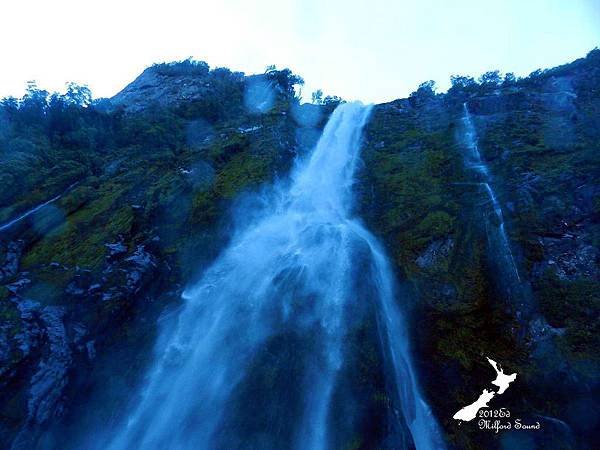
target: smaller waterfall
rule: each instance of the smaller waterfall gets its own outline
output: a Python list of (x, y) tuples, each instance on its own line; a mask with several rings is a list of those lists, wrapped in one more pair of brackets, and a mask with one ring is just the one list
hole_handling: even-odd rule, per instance
[(76, 186), (79, 183), (73, 183), (62, 193), (50, 199), (45, 202), (40, 204), (26, 212), (4, 224), (0, 225), (0, 231), (6, 230), (10, 228), (14, 225), (32, 215), (48, 205), (60, 199), (64, 195)]
[(376, 275), (375, 283), (379, 292), (379, 300), (380, 314), (384, 336), (389, 351), (395, 384), (397, 389), (403, 416), (409, 429), (416, 449), (421, 450), (442, 450), (446, 448), (440, 427), (429, 406), (423, 397), (411, 359), (409, 341), (404, 316), (396, 304), (394, 292), (394, 276), (388, 260), (382, 247), (373, 235), (359, 224), (354, 223), (353, 228), (356, 234), (368, 244)]
[(511, 248), (506, 234), (503, 215), (501, 207), (489, 183), (487, 182), (482, 183), (485, 189), (488, 194), (494, 210), (496, 218), (499, 222), (498, 230), (501, 241), (501, 246), (504, 250), (505, 253), (508, 258), (510, 265), (515, 276), (519, 282), (521, 281)]
[[(465, 163), (466, 167), (474, 172), (480, 182), (475, 183), (482, 187), (488, 197), (494, 213), (493, 222), (497, 223), (488, 232), (488, 238), (491, 244), (495, 246), (500, 256), (504, 259), (504, 263), (509, 269), (509, 276), (514, 278), (518, 284), (521, 280), (505, 229), (505, 223), (502, 208), (492, 187), (492, 181), (489, 169), (481, 157), (478, 144), (476, 131), (466, 101), (463, 105), (464, 114), (462, 119), (464, 128), (463, 139), (467, 152), (465, 155)], [(487, 225), (490, 225), (489, 220)]]
[[(546, 355), (553, 354), (558, 351), (552, 339), (552, 334), (545, 318), (539, 311), (531, 292), (531, 286), (526, 277), (522, 279), (519, 273), (511, 248), (505, 228), (505, 223), (502, 208), (494, 190), (490, 171), (482, 159), (478, 147), (476, 131), (466, 103), (463, 103), (463, 143), (466, 151), (465, 156), (465, 166), (474, 173), (474, 181), (460, 184), (475, 185), (479, 187), (482, 195), (486, 196), (492, 208), (485, 220), (489, 250), (497, 259), (501, 287), (510, 303), (515, 309), (514, 313), (519, 322), (523, 325), (518, 335), (519, 340), (529, 337), (533, 349), (532, 354), (542, 368), (548, 365)], [(566, 430), (566, 435), (570, 436), (570, 430)], [(564, 427), (560, 428), (565, 432)]]

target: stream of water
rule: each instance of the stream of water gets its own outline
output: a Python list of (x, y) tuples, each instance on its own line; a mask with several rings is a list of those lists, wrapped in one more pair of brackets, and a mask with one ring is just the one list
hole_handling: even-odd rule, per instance
[(73, 183), (62, 193), (38, 205), (24, 213), (13, 219), (4, 224), (0, 225), (0, 232), (8, 229), (30, 216), (41, 210), (48, 205), (60, 199), (64, 195), (76, 186), (79, 183)]
[(465, 158), (467, 168), (473, 170), (477, 175), (480, 182), (476, 184), (482, 187), (492, 207), (495, 218), (493, 227), (494, 231), (488, 231), (488, 239), (495, 243), (499, 254), (504, 260), (504, 266), (509, 268), (510, 277), (511, 275), (519, 284), (521, 280), (514, 258), (506, 232), (504, 219), (502, 208), (492, 187), (492, 182), (490, 173), (488, 167), (482, 159), (480, 154), (476, 131), (466, 101), (463, 105), (464, 144), (467, 150)]
[[(271, 424), (278, 423), (278, 417), (297, 411), (280, 431), (266, 430), (256, 448), (290, 448), (316, 450), (331, 448), (332, 420), (332, 397), (339, 383), (348, 348), (345, 341), (352, 317), (360, 307), (357, 273), (372, 287), (384, 349), (390, 360), (390, 377), (397, 393), (402, 418), (416, 449), (423, 450), (444, 448), (438, 425), (421, 393), (410, 355), (409, 340), (394, 288), (394, 278), (386, 256), (374, 236), (352, 215), (354, 172), (359, 159), (362, 129), (369, 116), (370, 108), (358, 103), (342, 104), (333, 112), (315, 149), (305, 160), (298, 163), (288, 183), (275, 186), (262, 213), (242, 226), (223, 253), (205, 272), (200, 280), (183, 292), (184, 306), (163, 330), (156, 347), (156, 357), (148, 372), (139, 400), (107, 446), (111, 450), (136, 449), (195, 449), (238, 448), (247, 436), (237, 428), (225, 437), (219, 433), (224, 424), (235, 420), (234, 398), (242, 385), (250, 383), (247, 379), (259, 353), (277, 336), (292, 336), (295, 344), (286, 349), (294, 355), (281, 364), (298, 364), (302, 382), (292, 381), (268, 408), (273, 410)], [(275, 445), (274, 440), (291, 429), (290, 440)], [(240, 433), (240, 442), (230, 435)]]

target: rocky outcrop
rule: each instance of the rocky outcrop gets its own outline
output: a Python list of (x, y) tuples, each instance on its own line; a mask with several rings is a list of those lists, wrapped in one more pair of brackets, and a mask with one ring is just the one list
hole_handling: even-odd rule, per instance
[(13, 450), (31, 448), (35, 441), (35, 428), (45, 424), (52, 417), (60, 417), (63, 410), (62, 397), (64, 389), (68, 381), (67, 372), (72, 362), (70, 345), (63, 322), (65, 312), (63, 308), (49, 306), (35, 312), (41, 326), (43, 348), (39, 349), (44, 356), (40, 360), (36, 369), (30, 380), (29, 394), (27, 405), (27, 415), (24, 425), (16, 437), (12, 445)]
[(17, 273), (23, 245), (23, 241), (9, 241), (4, 243), (0, 243), (1, 247), (0, 248), (0, 283), (11, 278)]
[[(38, 273), (13, 273), (13, 281), (5, 286), (10, 294), (3, 300), (5, 315), (9, 318), (0, 325), (0, 370), (2, 375), (1, 394), (4, 401), (3, 414), (10, 414), (19, 424), (11, 448), (17, 450), (33, 448), (41, 431), (61, 418), (69, 401), (66, 389), (70, 382), (70, 374), (84, 369), (77, 365), (82, 358), (92, 360), (96, 353), (96, 342), (104, 340), (104, 336), (95, 334), (109, 324), (104, 321), (113, 321), (110, 326), (118, 328), (120, 322), (114, 322), (117, 311), (130, 308), (142, 291), (164, 274), (157, 275), (156, 259), (141, 243), (129, 252), (122, 241), (114, 243), (107, 243), (108, 252), (103, 270), (97, 272), (77, 267), (69, 268), (57, 263), (50, 263), (45, 270), (57, 277), (70, 277), (61, 295), (60, 305), (44, 305), (48, 298), (37, 297), (30, 287), (38, 283)], [(112, 303), (110, 315), (102, 319), (103, 302)], [(86, 317), (97, 317), (92, 323)], [(3, 429), (2, 434), (8, 433), (9, 429)]]
[(111, 99), (112, 106), (122, 107), (129, 112), (139, 112), (153, 105), (158, 105), (162, 107), (169, 107), (176, 106), (185, 102), (189, 102), (203, 98), (211, 89), (212, 80), (208, 71), (193, 71), (188, 74), (178, 74), (174, 75), (168, 72), (162, 72), (158, 67), (149, 67), (131, 83)]
[(454, 242), (450, 237), (443, 240), (438, 240), (431, 242), (421, 255), (417, 256), (416, 263), (421, 269), (428, 269), (440, 263), (440, 260), (448, 258), (451, 251), (454, 246)]

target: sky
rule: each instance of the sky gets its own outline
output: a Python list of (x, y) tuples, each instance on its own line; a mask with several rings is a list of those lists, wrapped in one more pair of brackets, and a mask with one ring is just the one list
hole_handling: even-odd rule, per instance
[(572, 61), (600, 44), (600, 0), (411, 0), (204, 0), (132, 1), (122, 0), (85, 1), (79, 0), (1, 0), (0, 5), (0, 96), (22, 96), (27, 80), (36, 80), (39, 86), (51, 91), (64, 91), (65, 83), (71, 81), (88, 85), (96, 98), (113, 96), (152, 63), (193, 58), (206, 61), (212, 67), (223, 66), (249, 74), (262, 72), (273, 63), (279, 68), (288, 67), (304, 78), (303, 96), (310, 100), (310, 92), (320, 88), (327, 94), (370, 102), (382, 102), (408, 96), (423, 81), (433, 79), (442, 91), (448, 88), (451, 74), (479, 75), (488, 70), (497, 69), (523, 76), (538, 68), (546, 68)]

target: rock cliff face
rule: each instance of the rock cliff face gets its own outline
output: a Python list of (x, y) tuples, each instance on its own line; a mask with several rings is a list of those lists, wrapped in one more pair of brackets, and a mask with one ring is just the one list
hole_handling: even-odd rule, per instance
[[(230, 237), (232, 221), (253, 213), (240, 198), (288, 172), (295, 157), (313, 145), (335, 104), (298, 106), (292, 86), (300, 80), (285, 70), (252, 77), (188, 62), (149, 68), (114, 98), (85, 108), (68, 101), (40, 101), (40, 93), (30, 92), (20, 106), (4, 101), (0, 106), (0, 179), (8, 188), (0, 194), (0, 228), (55, 197), (54, 201), (0, 231), (0, 444), (8, 448), (65, 448), (99, 423), (110, 423), (146, 367), (161, 316), (179, 307), (181, 289), (196, 278)], [(514, 82), (487, 84), (456, 83), (446, 95), (436, 95), (422, 88), (408, 99), (375, 106), (364, 136), (363, 163), (356, 185), (358, 213), (386, 245), (402, 288), (398, 300), (410, 309), (414, 348), (426, 395), (454, 448), (579, 448), (596, 448), (600, 408), (598, 401), (600, 281), (600, 54), (595, 50), (584, 59)], [(514, 415), (543, 425), (536, 433), (488, 433), (455, 422), (451, 415), (475, 399), (495, 375), (484, 357), (488, 356), (519, 377), (501, 399)], [(470, 111), (480, 151), (503, 214), (505, 228), (520, 278), (519, 283), (508, 282), (488, 230), (498, 226), (490, 199), (464, 163), (464, 103)], [(377, 424), (394, 415), (382, 380), (368, 381), (381, 371), (368, 363), (376, 337), (375, 323), (364, 323), (355, 339), (356, 357), (366, 359), (355, 382), (373, 409), (373, 423), (366, 424), (356, 449), (386, 442)]]
[[(599, 270), (597, 202), (600, 194), (597, 130), (600, 62), (595, 55), (515, 84), (474, 89), (456, 86), (445, 96), (414, 95), (411, 99), (377, 106), (368, 128), (363, 156), (365, 163), (360, 189), (363, 200), (361, 210), (370, 227), (382, 235), (414, 300), (414, 334), (418, 336), (417, 353), (422, 360), (430, 394), (451, 441), (460, 448), (492, 448), (496, 445), (537, 445), (541, 448), (586, 448), (596, 440), (589, 423), (580, 419), (581, 409), (598, 410), (598, 351)], [(495, 355), (509, 371), (519, 373), (519, 386), (502, 399), (503, 405), (531, 421), (540, 421), (545, 431), (527, 436), (519, 435), (489, 436), (450, 419), (459, 405), (467, 405), (481, 393), (490, 375), (484, 355)], [(464, 164), (464, 102), (471, 112), (481, 155), (504, 215), (505, 225), (521, 281), (512, 286), (488, 232), (497, 219), (490, 196)]]

